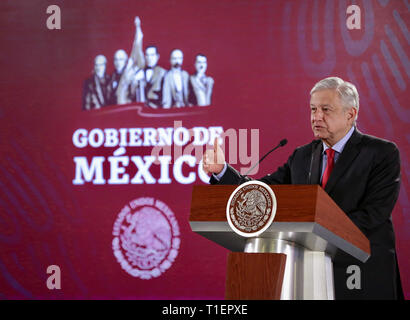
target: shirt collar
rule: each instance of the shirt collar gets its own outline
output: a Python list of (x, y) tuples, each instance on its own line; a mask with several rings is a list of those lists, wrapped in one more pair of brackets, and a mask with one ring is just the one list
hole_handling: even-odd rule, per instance
[[(352, 126), (352, 127), (345, 136), (341, 139), (334, 145), (333, 144), (332, 149), (339, 153), (339, 154), (342, 153), (343, 150), (348, 140), (349, 140), (353, 133), (355, 128), (355, 126)], [(323, 141), (323, 153), (329, 148)]]

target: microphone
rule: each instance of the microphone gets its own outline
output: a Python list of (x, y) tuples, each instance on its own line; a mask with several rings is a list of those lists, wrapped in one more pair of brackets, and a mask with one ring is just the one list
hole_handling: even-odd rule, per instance
[(263, 156), (250, 170), (248, 170), (244, 176), (248, 175), (249, 173), (250, 172), (261, 162), (271, 153), (280, 147), (285, 146), (287, 144), (288, 140), (286, 139), (282, 139), (277, 146), (276, 146)]

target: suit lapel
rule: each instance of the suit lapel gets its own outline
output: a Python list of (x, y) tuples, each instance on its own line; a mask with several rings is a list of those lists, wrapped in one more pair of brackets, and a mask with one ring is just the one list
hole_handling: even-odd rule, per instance
[(187, 72), (185, 71), (183, 72), (182, 73), (182, 81), (184, 101), (186, 104), (187, 106), (188, 100), (188, 86), (189, 76)]
[(320, 139), (316, 144), (313, 144), (312, 149), (311, 163), (310, 164), (309, 179), (308, 183), (311, 184), (319, 184), (320, 182), (320, 167), (322, 156), (323, 145)]
[(94, 79), (96, 90), (98, 101), (99, 99), (100, 107), (103, 105), (104, 105), (104, 98), (102, 90), (99, 79), (98, 79), (97, 75), (94, 75)]
[(351, 137), (346, 144), (343, 150), (334, 166), (333, 170), (325, 187), (325, 190), (328, 194), (331, 191), (345, 172), (351, 165), (352, 161), (356, 158), (360, 151), (359, 145), (362, 137), (362, 135), (356, 128)]
[(159, 76), (160, 72), (160, 68), (157, 66), (156, 65), (153, 69), (153, 74), (150, 82), (149, 82), (152, 86), (156, 83), (159, 81), (157, 80)]

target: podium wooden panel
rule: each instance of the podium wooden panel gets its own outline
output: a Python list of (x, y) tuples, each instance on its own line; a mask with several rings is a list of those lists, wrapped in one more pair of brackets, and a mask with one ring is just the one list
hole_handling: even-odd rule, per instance
[(231, 252), (228, 256), (225, 295), (225, 299), (230, 300), (276, 300), (280, 299), (281, 292), (286, 260), (286, 254), (264, 253), (247, 253)]

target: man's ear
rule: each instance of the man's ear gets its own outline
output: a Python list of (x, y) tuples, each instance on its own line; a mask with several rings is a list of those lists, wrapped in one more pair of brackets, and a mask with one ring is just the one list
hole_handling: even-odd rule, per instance
[(347, 110), (348, 120), (353, 120), (353, 122), (356, 117), (357, 113), (357, 109), (353, 107), (351, 107)]

